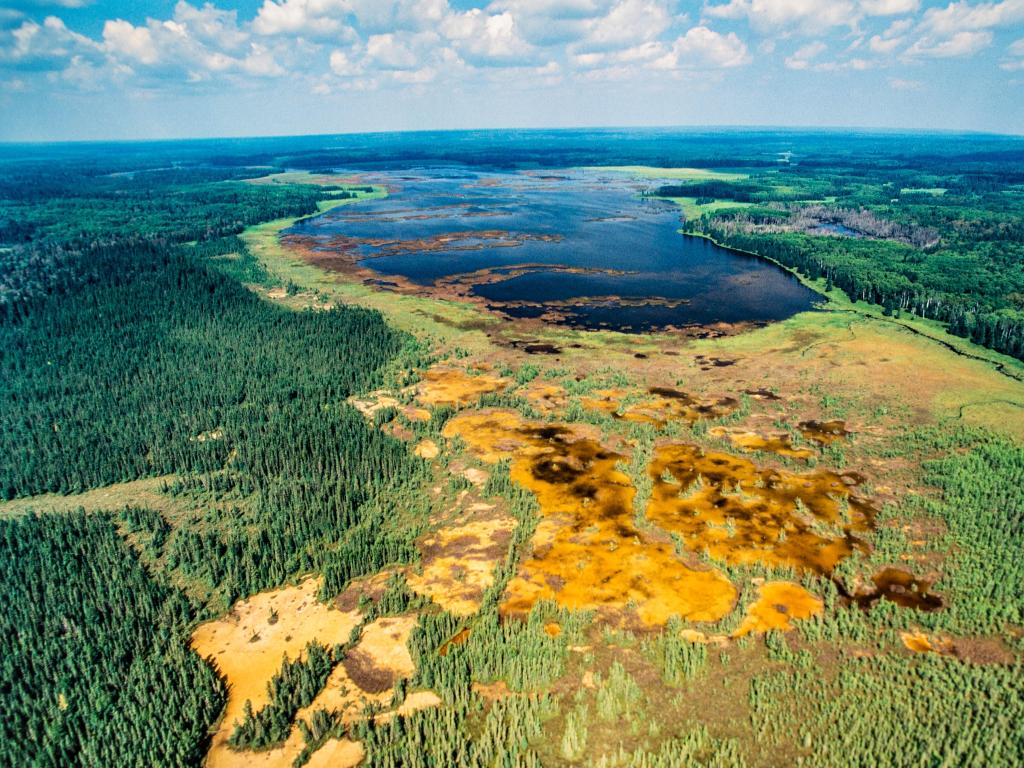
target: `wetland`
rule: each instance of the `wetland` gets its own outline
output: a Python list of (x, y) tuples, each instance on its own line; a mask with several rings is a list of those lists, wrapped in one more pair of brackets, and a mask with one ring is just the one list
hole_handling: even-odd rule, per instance
[(511, 318), (536, 318), (580, 328), (636, 332), (717, 324), (753, 325), (780, 320), (811, 308), (820, 297), (787, 271), (765, 260), (718, 246), (707, 239), (680, 234), (680, 209), (673, 203), (646, 195), (652, 185), (617, 173), (578, 169), (556, 173), (496, 172), (439, 167), (405, 172), (359, 173), (358, 182), (387, 190), (387, 196), (336, 208), (286, 229), (283, 241), (320, 266), (353, 274), (377, 288), (470, 300)]

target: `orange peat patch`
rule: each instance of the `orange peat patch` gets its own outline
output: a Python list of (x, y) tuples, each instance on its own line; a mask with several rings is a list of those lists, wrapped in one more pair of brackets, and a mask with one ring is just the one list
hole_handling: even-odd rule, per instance
[(700, 399), (678, 390), (665, 387), (653, 387), (648, 390), (648, 396), (634, 403), (624, 404), (628, 390), (618, 388), (597, 390), (579, 400), (584, 408), (601, 411), (617, 419), (650, 424), (660, 428), (672, 421), (686, 421), (691, 423), (701, 419), (719, 418), (735, 411), (740, 402), (731, 397)]
[(472, 375), (458, 369), (443, 367), (436, 367), (426, 371), (421, 382), (416, 387), (416, 397), (422, 404), (430, 406), (463, 406), (476, 401), (484, 394), (500, 391), (508, 387), (510, 382), (506, 379), (488, 374)]
[[(387, 706), (392, 696), (392, 687), (397, 679), (411, 677), (415, 670), (407, 645), (410, 632), (418, 621), (414, 616), (383, 617), (364, 627), (360, 640), (343, 661), (335, 666), (324, 687), (310, 705), (297, 711), (294, 722), (309, 720), (315, 710), (322, 709), (336, 713), (346, 724), (360, 719), (367, 705)], [(206, 766), (214, 768), (290, 768), (306, 743), (300, 730), (294, 725), (287, 739), (281, 746), (259, 752), (231, 750), (225, 741), (235, 726), (226, 716), (207, 756)], [(330, 739), (313, 756), (308, 765), (355, 767), (365, 755), (361, 744), (345, 739)], [(420, 708), (440, 705), (441, 699), (431, 691), (419, 691), (409, 694), (397, 712), (405, 715)], [(267, 702), (265, 687), (259, 703), (253, 698), (254, 709), (258, 709)], [(243, 650), (235, 660), (240, 667), (247, 661)], [(332, 637), (330, 643), (348, 640), (351, 627), (344, 637)], [(229, 710), (237, 692), (232, 688), (229, 697)], [(278, 671), (281, 660), (279, 656), (270, 675)], [(395, 713), (386, 712), (376, 717), (382, 720)]]
[(779, 434), (764, 436), (754, 432), (728, 429), (724, 427), (714, 427), (707, 432), (712, 436), (727, 438), (733, 446), (745, 452), (764, 452), (797, 459), (807, 459), (814, 456), (814, 451), (807, 448), (800, 448), (794, 447), (788, 434)]
[(564, 388), (560, 385), (541, 382), (534, 382), (517, 392), (537, 410), (543, 413), (550, 413), (562, 410), (568, 405), (568, 399)]
[(824, 470), (802, 473), (760, 468), (746, 459), (685, 444), (666, 444), (657, 448), (649, 470), (654, 486), (646, 517), (657, 526), (680, 535), (685, 546), (695, 552), (707, 551), (712, 557), (733, 564), (759, 563), (827, 573), (857, 548), (866, 546), (854, 534), (869, 531), (876, 511), (863, 500), (851, 494), (850, 489), (862, 480), (856, 473), (838, 474)]
[(656, 540), (633, 524), (633, 489), (628, 477), (616, 467), (624, 457), (601, 446), (588, 429), (528, 422), (515, 411), (491, 410), (457, 415), (445, 426), (445, 437), (460, 436), (477, 456), (490, 464), (510, 457), (512, 479), (536, 494), (542, 515), (531, 543), (531, 551), (506, 590), (502, 610), (504, 614), (525, 615), (538, 601), (549, 600), (573, 609), (597, 609), (607, 618), (634, 615), (645, 625), (663, 625), (673, 614), (692, 621), (715, 621), (730, 612), (737, 594), (730, 581), (716, 569), (698, 570), (685, 566), (670, 544)]
[[(212, 658), (228, 682), (228, 699), (221, 726), (213, 738), (206, 765), (211, 768), (260, 764), (247, 760), (249, 753), (236, 753), (229, 749), (227, 741), (237, 721), (242, 719), (246, 700), (251, 700), (256, 711), (268, 703), (267, 684), (280, 669), (284, 655), (292, 659), (298, 658), (308, 643), (315, 640), (326, 646), (346, 642), (352, 630), (359, 622), (358, 611), (341, 611), (317, 601), (320, 579), (311, 578), (298, 585), (260, 594), (236, 604), (226, 617), (199, 626), (192, 635), (192, 646), (203, 658)], [(277, 765), (273, 761), (264, 765)]]
[(773, 630), (788, 631), (793, 628), (792, 621), (810, 618), (822, 612), (823, 602), (798, 584), (787, 582), (768, 582), (759, 587), (758, 597), (747, 609), (746, 616), (734, 636), (739, 637), (752, 633), (765, 633)]
[(468, 513), (462, 518), (423, 537), (416, 543), (421, 555), (421, 567), (418, 572), (412, 569), (407, 572), (406, 579), (411, 589), (418, 594), (428, 597), (446, 610), (457, 615), (468, 616), (479, 610), (484, 592), (493, 583), (495, 564), (504, 560), (516, 522), (510, 516), (495, 511), (493, 505), (479, 503), (470, 506)]
[(425, 459), (431, 459), (436, 458), (439, 454), (439, 449), (437, 445), (433, 440), (427, 439), (423, 439), (417, 443), (414, 449), (414, 454), (419, 457)]
[(929, 636), (922, 632), (915, 630), (900, 633), (901, 641), (907, 649), (917, 653), (936, 653), (942, 655), (956, 655), (956, 649), (953, 642), (950, 638), (935, 636)]

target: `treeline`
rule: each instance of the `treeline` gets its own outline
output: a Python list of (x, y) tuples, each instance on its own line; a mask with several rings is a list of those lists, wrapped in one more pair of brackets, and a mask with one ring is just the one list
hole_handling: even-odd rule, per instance
[(225, 702), (225, 688), (216, 673), (187, 648), (187, 633), (197, 609), (161, 580), (151, 576), (105, 514), (78, 513), (0, 521), (0, 699), (0, 765), (13, 766), (184, 766), (201, 764), (209, 739), (209, 730)]
[(723, 245), (767, 257), (812, 279), (826, 279), (826, 288), (838, 287), (854, 300), (861, 300), (881, 306), (890, 314), (899, 311), (947, 323), (951, 332), (1018, 359), (1024, 359), (1024, 318), (1019, 311), (998, 306), (1003, 303), (997, 296), (981, 299), (993, 286), (979, 285), (978, 272), (965, 269), (962, 259), (942, 254), (931, 256), (926, 260), (914, 258), (912, 248), (903, 244), (841, 238), (815, 237), (799, 234), (751, 234), (712, 217), (689, 223), (691, 230), (711, 237)]

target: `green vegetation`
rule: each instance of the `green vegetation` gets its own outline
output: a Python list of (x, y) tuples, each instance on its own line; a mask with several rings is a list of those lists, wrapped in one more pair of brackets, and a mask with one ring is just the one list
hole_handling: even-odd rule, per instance
[(82, 512), (50, 516), (29, 515), (0, 525), (0, 678), (0, 766), (48, 765), (119, 766), (198, 765), (206, 752), (209, 725), (217, 718), (225, 700), (224, 686), (214, 671), (186, 648), (187, 632), (199, 609), (161, 579), (153, 577), (118, 533), (108, 515)]
[(739, 181), (699, 180), (657, 188), (655, 194), (680, 202), (687, 217), (686, 230), (707, 236), (724, 245), (768, 257), (813, 280), (824, 279), (827, 290), (840, 287), (852, 300), (863, 300), (883, 307), (887, 315), (906, 313), (947, 323), (951, 333), (1024, 360), (1024, 194), (1020, 189), (1021, 173), (1015, 169), (941, 167), (916, 171), (899, 168), (814, 165), (790, 167), (757, 173)]
[(1024, 761), (1024, 739), (1016, 724), (1024, 714), (1024, 690), (1019, 666), (994, 666), (965, 664), (932, 656), (909, 661), (888, 655), (856, 659), (842, 659), (834, 673), (824, 678), (819, 670), (782, 669), (756, 677), (750, 682), (749, 695), (754, 733), (763, 750), (786, 744), (797, 745), (801, 759), (810, 765), (851, 766), (989, 765), (1014, 766)]

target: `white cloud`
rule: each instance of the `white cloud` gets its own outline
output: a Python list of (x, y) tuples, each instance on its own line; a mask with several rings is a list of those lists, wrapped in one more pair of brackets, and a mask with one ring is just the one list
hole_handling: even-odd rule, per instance
[(951, 58), (967, 56), (978, 52), (991, 44), (993, 37), (992, 33), (988, 31), (961, 31), (944, 40), (934, 40), (930, 38), (924, 38), (914, 43), (906, 52), (906, 56), (910, 58), (922, 57), (935, 58)]
[(673, 43), (670, 52), (655, 62), (654, 67), (661, 69), (716, 69), (731, 68), (746, 65), (752, 60), (745, 43), (733, 32), (723, 35), (704, 26), (699, 26), (691, 29)]
[(790, 69), (799, 70), (803, 70), (808, 69), (812, 60), (818, 57), (827, 50), (827, 45), (819, 41), (802, 46), (799, 48), (790, 56), (785, 59), (785, 66)]
[(440, 39), (435, 33), (426, 32), (420, 33), (399, 32), (373, 35), (366, 40), (366, 58), (368, 62), (388, 70), (409, 70), (418, 69), (422, 61), (428, 57)]
[(1024, 70), (1024, 37), (1010, 44), (1007, 48), (1007, 57), (1000, 62), (1000, 67), (1007, 71), (1013, 71)]
[(479, 9), (473, 9), (464, 13), (450, 15), (441, 26), (442, 33), (450, 40), (454, 42), (462, 54), (478, 61), (492, 61), (497, 62), (523, 58), (529, 55), (532, 47), (523, 40), (518, 33), (513, 15), (509, 12), (490, 15)]
[(74, 55), (91, 58), (101, 56), (101, 47), (89, 38), (69, 30), (60, 18), (48, 15), (41, 25), (31, 20), (25, 20), (5, 34), (6, 44), (0, 48), (0, 63), (17, 68), (47, 70), (63, 68)]
[(175, 5), (173, 19), (187, 26), (193, 38), (216, 47), (230, 50), (240, 48), (248, 41), (249, 35), (239, 28), (237, 20), (237, 12), (221, 10), (210, 3), (205, 3), (201, 8), (193, 6), (182, 0)]
[(885, 16), (898, 15), (912, 13), (918, 10), (920, 4), (919, 0), (860, 0), (860, 6), (867, 15), (874, 16)]
[(606, 50), (631, 46), (656, 39), (670, 26), (672, 18), (663, 0), (620, 0), (603, 16), (589, 21), (586, 26), (586, 37), (582, 45), (588, 50)]
[(913, 91), (920, 90), (924, 85), (919, 81), (899, 78), (895, 77), (890, 77), (888, 80), (889, 87), (897, 91)]
[(1003, 0), (1003, 2), (980, 3), (958, 2), (951, 3), (944, 8), (931, 8), (924, 12), (920, 26), (923, 30), (935, 36), (952, 36), (960, 32), (986, 30), (998, 27), (1007, 26), (1024, 21), (1024, 0)]
[(581, 41), (587, 34), (589, 25), (595, 20), (606, 14), (613, 4), (612, 0), (493, 0), (486, 10), (491, 13), (510, 12), (515, 19), (521, 36), (531, 44), (540, 46), (565, 44)]
[(901, 37), (887, 38), (877, 35), (870, 37), (868, 45), (869, 49), (874, 53), (882, 55), (890, 55), (896, 52), (905, 43), (905, 38)]
[(118, 19), (108, 21), (104, 24), (103, 37), (105, 49), (111, 54), (137, 60), (144, 64), (155, 64), (159, 59), (159, 55), (156, 49), (151, 30), (146, 27), (136, 27), (127, 21)]
[(344, 16), (348, 10), (349, 4), (346, 0), (282, 0), (278, 3), (274, 0), (264, 0), (252, 24), (253, 29), (257, 34), (270, 36), (275, 35), (300, 34), (312, 37), (321, 37), (336, 36), (347, 27), (339, 18)]
[(731, 0), (727, 4), (703, 6), (705, 15), (714, 18), (739, 20), (746, 18), (755, 29), (764, 32), (799, 32), (805, 34), (813, 34), (842, 26), (854, 27), (861, 16), (860, 7), (852, 0)]

